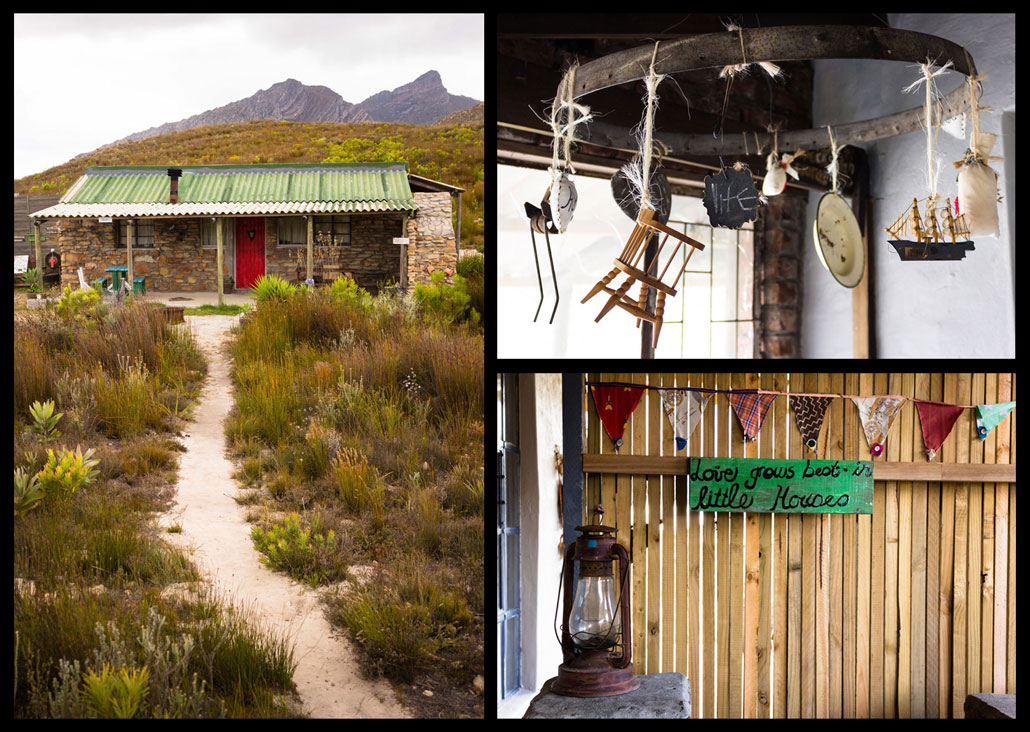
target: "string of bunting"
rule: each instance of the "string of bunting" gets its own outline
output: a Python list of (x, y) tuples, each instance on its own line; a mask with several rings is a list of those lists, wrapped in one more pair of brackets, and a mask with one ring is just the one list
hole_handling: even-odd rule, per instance
[(621, 447), (623, 434), (629, 418), (638, 405), (645, 389), (657, 389), (665, 413), (673, 430), (677, 449), (684, 449), (689, 437), (702, 419), (704, 410), (714, 394), (725, 394), (743, 429), (745, 442), (756, 440), (769, 408), (778, 396), (786, 395), (805, 446), (814, 452), (828, 405), (836, 398), (850, 399), (856, 404), (872, 457), (877, 457), (884, 452), (887, 433), (905, 401), (915, 401), (920, 419), (927, 459), (932, 460), (949, 434), (962, 410), (976, 409), (977, 434), (983, 441), (1016, 405), (1015, 401), (994, 404), (960, 405), (893, 395), (867, 396), (777, 391), (761, 389), (714, 389), (698, 387), (662, 387), (622, 382), (589, 382), (585, 384), (589, 389), (602, 424), (617, 450)]

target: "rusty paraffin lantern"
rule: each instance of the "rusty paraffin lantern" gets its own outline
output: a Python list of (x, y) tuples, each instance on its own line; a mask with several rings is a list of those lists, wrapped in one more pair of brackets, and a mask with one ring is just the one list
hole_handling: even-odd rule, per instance
[[(618, 695), (638, 689), (640, 683), (633, 673), (631, 654), (630, 596), (628, 590), (629, 560), (627, 550), (615, 540), (616, 528), (600, 525), (604, 510), (600, 504), (595, 509), (595, 524), (576, 527), (581, 535), (566, 551), (562, 574), (564, 597), (560, 641), (564, 652), (557, 679), (551, 684), (551, 691), (560, 695), (586, 697)], [(621, 591), (617, 599), (612, 563), (618, 559)], [(574, 562), (578, 562), (579, 577), (573, 588)]]

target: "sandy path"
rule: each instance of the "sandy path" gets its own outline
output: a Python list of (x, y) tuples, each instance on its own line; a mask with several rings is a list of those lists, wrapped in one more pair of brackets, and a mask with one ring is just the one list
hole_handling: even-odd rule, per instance
[(209, 361), (209, 373), (184, 442), (186, 449), (180, 460), (177, 503), (169, 512), (183, 528), (182, 534), (164, 534), (176, 545), (194, 550), (192, 555), (201, 572), (224, 594), (230, 593), (235, 604), (251, 608), (270, 627), (287, 632), (294, 642), (294, 656), (298, 666), (293, 677), (306, 712), (312, 717), (409, 717), (386, 682), (363, 680), (356, 668), (355, 653), (348, 640), (335, 632), (324, 618), (316, 592), (262, 566), (250, 536), (251, 527), (245, 522), (245, 510), (230, 497), (237, 491), (231, 462), (225, 455), (222, 421), (232, 405), (229, 365), (220, 348), (237, 316), (189, 316), (185, 317)]

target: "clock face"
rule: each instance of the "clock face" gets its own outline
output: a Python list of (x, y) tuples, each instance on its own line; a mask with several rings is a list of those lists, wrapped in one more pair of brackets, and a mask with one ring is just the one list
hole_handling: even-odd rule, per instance
[(826, 268), (841, 285), (850, 288), (854, 287), (862, 280), (865, 258), (865, 250), (858, 224), (850, 207), (844, 199), (833, 193), (827, 193), (821, 199), (818, 206), (813, 228), (813, 239), (821, 261)]

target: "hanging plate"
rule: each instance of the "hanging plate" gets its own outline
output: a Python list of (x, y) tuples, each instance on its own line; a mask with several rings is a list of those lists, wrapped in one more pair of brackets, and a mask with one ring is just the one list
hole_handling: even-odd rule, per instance
[(813, 237), (816, 250), (823, 265), (840, 284), (848, 288), (853, 288), (862, 280), (865, 266), (865, 251), (858, 223), (850, 207), (842, 197), (832, 192), (823, 195), (818, 205), (813, 227)]

